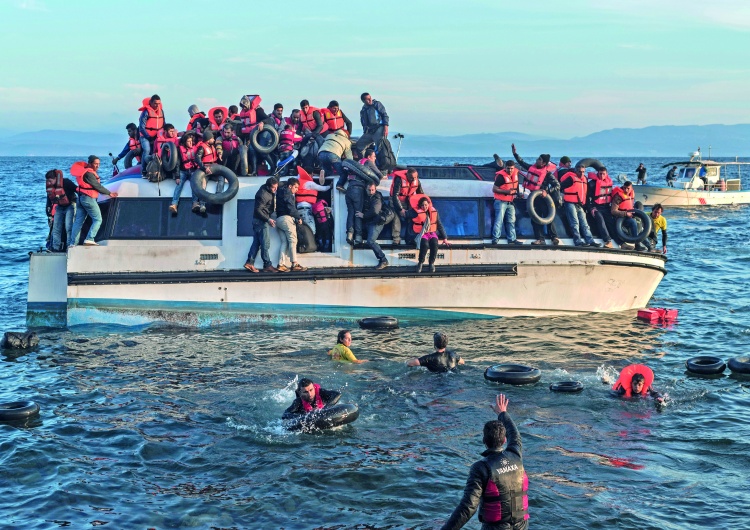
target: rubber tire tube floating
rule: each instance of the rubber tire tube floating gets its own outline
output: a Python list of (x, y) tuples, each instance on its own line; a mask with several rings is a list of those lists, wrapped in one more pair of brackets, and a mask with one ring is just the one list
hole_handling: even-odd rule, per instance
[(563, 381), (561, 382), (552, 383), (549, 388), (552, 392), (571, 393), (577, 393), (583, 391), (584, 387), (580, 381)]
[(688, 371), (695, 374), (706, 375), (711, 375), (720, 374), (724, 372), (727, 366), (723, 359), (713, 356), (698, 356), (688, 359), (685, 364)]
[(18, 401), (16, 402), (0, 403), (0, 422), (16, 421), (23, 420), (38, 414), (40, 409), (39, 405), (31, 401)]
[[(556, 206), (552, 198), (548, 193), (544, 196), (542, 196), (542, 190), (536, 190), (531, 193), (527, 199), (527, 210), (532, 221), (537, 224), (544, 225), (549, 225), (554, 221), (556, 213)], [(535, 208), (535, 202), (538, 198), (548, 203), (548, 209), (549, 213), (547, 217), (541, 217), (537, 212)]]
[(359, 328), (366, 329), (396, 329), (400, 326), (397, 318), (389, 316), (381, 316), (379, 317), (369, 317), (358, 320)]
[(534, 384), (540, 380), (542, 375), (539, 369), (523, 365), (509, 364), (499, 364), (486, 368), (484, 375), (485, 379), (492, 381), (516, 385)]
[(358, 406), (354, 404), (338, 404), (321, 409), (312, 411), (308, 413), (295, 415), (282, 418), (285, 429), (292, 431), (307, 431), (316, 429), (323, 430), (348, 424), (353, 422), (358, 418), (359, 414)]
[(629, 243), (639, 243), (644, 240), (652, 230), (652, 221), (650, 215), (641, 210), (632, 210), (633, 215), (641, 220), (642, 226), (640, 231), (638, 234), (632, 235), (625, 232), (623, 225), (625, 218), (619, 217), (617, 218), (615, 227), (617, 235), (623, 240)]
[(734, 373), (742, 374), (746, 374), (750, 375), (750, 356), (743, 356), (739, 357), (736, 357), (729, 359), (728, 364), (729, 369)]
[(199, 199), (211, 204), (219, 205), (227, 202), (237, 195), (239, 188), (238, 178), (233, 171), (226, 167), (218, 164), (209, 164), (211, 171), (211, 176), (223, 176), (227, 181), (227, 188), (220, 193), (213, 193), (207, 192), (204, 188), (207, 178), (206, 173), (199, 169), (194, 172), (191, 178), (191, 185), (193, 192)]

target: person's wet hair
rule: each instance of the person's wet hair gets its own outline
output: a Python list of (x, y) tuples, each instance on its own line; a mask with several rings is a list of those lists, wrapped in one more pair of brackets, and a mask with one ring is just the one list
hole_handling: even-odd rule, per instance
[(434, 345), (435, 349), (442, 349), (447, 347), (448, 341), (447, 335), (441, 332), (436, 332), (433, 337)]
[(304, 388), (305, 388), (313, 384), (314, 384), (313, 381), (307, 378), (304, 378), (299, 381), (297, 386), (298, 390)]
[(237, 114), (239, 111), (239, 109), (237, 105), (232, 105), (228, 107), (228, 110), (229, 114)]
[(631, 385), (634, 384), (645, 382), (645, 378), (642, 374), (636, 373), (638, 374), (634, 374), (631, 380)]
[(485, 423), (483, 431), (483, 444), (490, 449), (498, 449), (505, 443), (506, 437), (506, 430), (501, 421), (493, 420)]
[(343, 344), (343, 341), (347, 333), (351, 333), (351, 330), (340, 330), (337, 335), (337, 344)]

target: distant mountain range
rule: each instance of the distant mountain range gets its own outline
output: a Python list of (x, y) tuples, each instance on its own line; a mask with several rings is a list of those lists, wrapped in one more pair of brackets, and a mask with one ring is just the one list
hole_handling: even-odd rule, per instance
[[(551, 153), (555, 159), (563, 155), (574, 157), (609, 157), (626, 156), (683, 157), (701, 146), (705, 158), (711, 145), (711, 156), (750, 156), (750, 124), (731, 125), (677, 126), (655, 126), (638, 129), (611, 129), (569, 139), (548, 138), (514, 132), (488, 133), (451, 136), (405, 134), (399, 155), (410, 157), (429, 157), (446, 156), (465, 157), (476, 156), (489, 157), (496, 152), (504, 159), (510, 155), (510, 143), (515, 143), (521, 155), (530, 160), (540, 153)], [(110, 133), (52, 130), (45, 130), (16, 134), (6, 129), (0, 131), (0, 156), (83, 156), (94, 153), (103, 156), (110, 152), (117, 155), (128, 139), (124, 132)], [(398, 139), (391, 138), (394, 151), (398, 149)]]

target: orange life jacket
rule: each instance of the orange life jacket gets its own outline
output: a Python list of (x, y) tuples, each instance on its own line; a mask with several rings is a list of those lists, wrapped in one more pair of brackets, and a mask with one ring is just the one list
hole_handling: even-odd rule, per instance
[(587, 188), (587, 178), (583, 175), (579, 175), (571, 169), (570, 171), (564, 174), (561, 180), (569, 178), (573, 178), (573, 185), (565, 190), (564, 189), (564, 202), (582, 205), (585, 204)]
[(624, 211), (630, 211), (634, 209), (634, 190), (631, 188), (629, 193), (627, 193), (619, 187), (615, 187), (611, 193), (611, 198), (613, 201), (615, 197), (618, 196), (622, 199), (619, 205), (618, 204), (618, 209)]
[(640, 395), (646, 395), (654, 380), (654, 373), (648, 366), (640, 364), (634, 364), (626, 367), (622, 370), (618, 379), (613, 386), (612, 389), (616, 391), (622, 388), (625, 390), (625, 397), (632, 397), (632, 379), (635, 374), (640, 374), (644, 376), (644, 384)]
[(155, 138), (159, 131), (163, 130), (164, 120), (164, 115), (161, 103), (155, 111), (149, 104), (151, 98), (144, 98), (142, 102), (142, 107), (138, 110), (143, 111), (147, 111), (148, 115), (145, 126), (148, 138)]
[(429, 211), (429, 220), (430, 224), (425, 233), (437, 232), (437, 221), (438, 217), (437, 210), (430, 205), (427, 209), (427, 211), (421, 210), (415, 210), (419, 213), (412, 221), (412, 228), (415, 234), (420, 234), (426, 219)]
[(199, 148), (203, 147), (203, 154), (201, 160), (204, 165), (208, 164), (215, 163), (218, 159), (215, 147), (202, 141), (197, 144), (196, 149), (196, 154), (198, 149)]
[(555, 172), (556, 168), (556, 165), (550, 162), (543, 168), (539, 168), (535, 165), (530, 166), (527, 171), (523, 185), (527, 189), (530, 191), (535, 191), (540, 189), (548, 172)]
[(186, 127), (186, 131), (195, 130), (198, 134), (202, 134), (202, 129), (200, 123), (196, 123), (197, 120), (201, 119), (206, 117), (203, 112), (196, 112), (190, 119)]
[(405, 202), (408, 198), (415, 195), (419, 186), (419, 182), (418, 177), (414, 177), (413, 181), (409, 182), (407, 175), (407, 170), (397, 170), (392, 172), (390, 176), (393, 178), (390, 190), (390, 194), (392, 197), (395, 187), (395, 183), (397, 178), (401, 180), (398, 198), (401, 202)]
[(313, 182), (312, 176), (306, 171), (299, 171), (299, 181), (300, 183), (298, 191), (295, 196), (297, 203), (306, 202), (312, 205), (316, 203), (318, 195), (318, 191), (314, 189), (308, 189), (304, 187), (307, 182)]
[[(226, 107), (217, 106), (210, 109), (208, 115), (209, 125), (209, 129), (213, 131), (219, 131), (227, 120), (229, 115), (228, 110)], [(218, 110), (222, 111), (224, 118), (221, 123), (217, 123), (213, 113)]]
[(96, 172), (84, 161), (78, 161), (73, 164), (70, 169), (71, 175), (75, 177), (78, 184), (78, 192), (88, 196), (94, 199), (97, 199), (99, 195), (98, 191), (85, 182), (83, 178), (86, 173), (90, 172), (94, 174), (98, 182), (100, 182), (100, 178)]
[(163, 130), (158, 133), (155, 143), (155, 151), (161, 156), (161, 150), (162, 146), (166, 143), (171, 143), (177, 146), (179, 142), (180, 138), (175, 136), (176, 137), (167, 137)]
[(589, 180), (595, 180), (595, 188), (594, 195), (592, 198), (593, 203), (600, 205), (607, 205), (611, 203), (611, 194), (613, 187), (613, 182), (606, 171), (603, 178), (599, 178), (598, 173), (588, 173)]
[(52, 205), (69, 206), (70, 202), (65, 192), (63, 184), (63, 174), (61, 170), (55, 169), (53, 177), (46, 177), (46, 193), (49, 200)]
[(518, 179), (518, 168), (513, 168), (509, 175), (505, 169), (497, 172), (495, 176), (502, 176), (504, 180), (504, 183), (497, 187), (504, 191), (510, 191), (514, 193), (508, 194), (493, 193), (495, 199), (506, 202), (512, 202), (517, 194), (519, 182)]
[[(300, 112), (300, 119), (302, 124), (303, 130), (313, 131), (317, 125), (313, 115), (315, 111), (321, 112), (320, 109), (310, 106), (309, 106), (306, 114), (302, 109)], [(321, 134), (327, 131), (328, 128), (324, 121), (322, 128), (320, 132)]]
[(345, 129), (345, 123), (343, 118), (343, 114), (340, 109), (334, 114), (330, 109), (327, 108), (320, 110), (320, 111), (324, 121), (329, 131), (334, 131), (342, 129)]

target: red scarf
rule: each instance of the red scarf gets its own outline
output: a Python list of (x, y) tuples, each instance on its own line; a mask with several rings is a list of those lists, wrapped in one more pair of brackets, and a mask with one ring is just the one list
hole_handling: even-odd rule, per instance
[[(320, 395), (320, 385), (316, 384), (313, 384), (315, 391), (315, 409), (322, 409), (324, 406), (322, 399)], [(312, 404), (301, 398), (300, 398), (302, 403), (303, 409), (307, 412), (312, 412), (313, 408)]]

